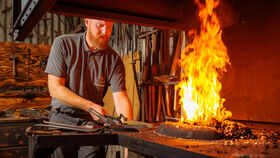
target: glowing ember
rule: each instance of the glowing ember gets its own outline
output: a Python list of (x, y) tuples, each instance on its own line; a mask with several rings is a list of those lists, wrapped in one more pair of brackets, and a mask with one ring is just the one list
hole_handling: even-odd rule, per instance
[(219, 81), (219, 74), (226, 71), (226, 65), (230, 63), (226, 47), (222, 41), (220, 25), (216, 14), (214, 8), (218, 6), (219, 2), (218, 0), (205, 0), (205, 2), (201, 2), (200, 0), (196, 0), (199, 11), (199, 19), (201, 24), (200, 32), (199, 34), (194, 30), (189, 31), (188, 35), (194, 39), (187, 46), (182, 53), (181, 58), (181, 65), (184, 71), (181, 75), (181, 81), (176, 87), (179, 91), (181, 97), (180, 102), (182, 109), (181, 121), (192, 124), (197, 123), (206, 125), (210, 123), (214, 120), (222, 121), (231, 116), (231, 111), (226, 111), (223, 107), (223, 103), (225, 99), (220, 97), (219, 93), (222, 87)]

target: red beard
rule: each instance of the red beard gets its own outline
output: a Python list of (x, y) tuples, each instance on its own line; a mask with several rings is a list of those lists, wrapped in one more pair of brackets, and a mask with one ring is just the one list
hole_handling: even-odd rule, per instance
[(110, 37), (106, 36), (108, 35), (102, 34), (96, 36), (92, 36), (90, 32), (89, 33), (89, 38), (93, 43), (95, 48), (98, 49), (103, 50), (108, 48), (109, 44)]
[(95, 44), (97, 49), (103, 49), (101, 50), (106, 49), (107, 49), (109, 45), (109, 37), (108, 37), (105, 35), (99, 35), (95, 38), (94, 43)]

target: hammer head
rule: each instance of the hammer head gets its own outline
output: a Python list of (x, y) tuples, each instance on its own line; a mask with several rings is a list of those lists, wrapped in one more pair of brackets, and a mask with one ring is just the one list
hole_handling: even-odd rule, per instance
[(16, 54), (10, 54), (9, 57), (10, 60), (16, 60), (18, 58)]

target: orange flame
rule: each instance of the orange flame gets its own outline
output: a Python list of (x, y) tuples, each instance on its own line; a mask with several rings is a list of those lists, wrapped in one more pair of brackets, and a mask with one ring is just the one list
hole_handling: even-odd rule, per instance
[(226, 71), (226, 65), (230, 63), (226, 47), (223, 42), (221, 37), (222, 33), (217, 16), (214, 10), (219, 4), (219, 0), (205, 0), (204, 4), (200, 0), (196, 0), (199, 11), (199, 19), (201, 24), (200, 33), (198, 35), (194, 29), (188, 32), (189, 36), (193, 37), (193, 41), (187, 45), (181, 55), (181, 65), (184, 71), (181, 75), (181, 81), (176, 87), (179, 91), (179, 95), (181, 96), (180, 103), (182, 107), (181, 114), (181, 121), (186, 122), (191, 124), (198, 123), (206, 125), (211, 123), (214, 120), (222, 121), (232, 115), (230, 111), (226, 111), (223, 107), (223, 103), (225, 99), (220, 97), (219, 93), (222, 87), (222, 86), (219, 80), (219, 74)]

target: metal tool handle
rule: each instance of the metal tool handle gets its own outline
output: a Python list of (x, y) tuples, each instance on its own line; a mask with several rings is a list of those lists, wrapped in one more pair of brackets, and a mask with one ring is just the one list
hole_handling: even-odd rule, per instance
[(115, 121), (116, 125), (122, 125), (123, 124), (121, 120), (122, 117), (126, 122), (127, 118), (125, 117), (124, 117), (121, 113), (119, 117), (109, 116), (111, 115), (104, 114), (105, 117), (110, 118), (114, 123)]
[(98, 112), (95, 110), (91, 108), (88, 108), (89, 111), (93, 114), (98, 117), (104, 122), (110, 125), (114, 125), (116, 124), (112, 121), (106, 118)]

